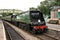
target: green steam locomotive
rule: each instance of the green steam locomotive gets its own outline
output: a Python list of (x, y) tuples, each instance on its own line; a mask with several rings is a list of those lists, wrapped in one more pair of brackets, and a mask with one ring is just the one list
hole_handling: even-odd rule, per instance
[(3, 18), (4, 20), (9, 22), (17, 26), (22, 29), (26, 30), (30, 32), (30, 31), (34, 33), (38, 33), (45, 32), (47, 31), (47, 27), (44, 19), (43, 14), (42, 12), (35, 10), (37, 11), (29, 11), (23, 12), (18, 15), (13, 15), (7, 16)]

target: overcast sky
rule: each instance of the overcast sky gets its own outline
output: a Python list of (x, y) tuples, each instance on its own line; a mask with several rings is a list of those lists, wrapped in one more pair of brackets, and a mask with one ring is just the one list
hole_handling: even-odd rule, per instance
[(25, 11), (29, 9), (31, 7), (37, 7), (40, 3), (41, 1), (45, 1), (43, 0), (0, 0), (0, 9), (19, 9)]

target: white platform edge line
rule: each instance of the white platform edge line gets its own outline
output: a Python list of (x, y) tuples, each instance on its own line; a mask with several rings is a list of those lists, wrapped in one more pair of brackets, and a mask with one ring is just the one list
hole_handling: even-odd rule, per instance
[(7, 40), (6, 37), (5, 29), (2, 21), (3, 30), (4, 36), (4, 40)]

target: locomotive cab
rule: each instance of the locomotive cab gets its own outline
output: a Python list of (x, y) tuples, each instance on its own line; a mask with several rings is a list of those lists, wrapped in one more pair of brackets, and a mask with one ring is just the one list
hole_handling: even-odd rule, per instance
[(37, 30), (37, 32), (41, 32), (45, 31), (46, 28), (47, 30), (47, 27), (44, 19), (43, 16), (42, 12), (38, 11), (30, 11), (30, 17), (31, 25), (32, 29), (36, 32)]

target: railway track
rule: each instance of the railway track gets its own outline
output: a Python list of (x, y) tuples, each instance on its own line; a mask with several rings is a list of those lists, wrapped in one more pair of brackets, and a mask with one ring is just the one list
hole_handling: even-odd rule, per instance
[(23, 30), (24, 31), (31, 35), (32, 35), (36, 37), (41, 40), (59, 40), (59, 39), (52, 36), (46, 33), (39, 34), (38, 32), (38, 34), (34, 34), (27, 31)]
[(7, 38), (7, 40), (26, 40), (22, 37), (20, 36), (22, 35), (20, 35), (12, 28), (7, 24), (4, 22), (3, 21), (5, 29), (7, 33), (6, 35), (8, 35)]
[[(60, 40), (51, 36), (46, 33), (41, 34), (37, 34), (29, 33), (28, 31), (22, 30), (27, 33), (28, 33), (28, 34), (33, 36), (41, 40)], [(18, 29), (18, 31), (19, 31), (19, 30)]]
[(42, 40), (60, 40), (58, 39), (57, 39), (46, 34), (41, 34), (43, 35), (36, 35), (36, 37), (40, 38)]
[(60, 40), (56, 38), (51, 36), (50, 35), (46, 33), (41, 34), (37, 33), (39, 34), (35, 34), (27, 32), (28, 33), (31, 35), (32, 35), (36, 37), (41, 40)]

